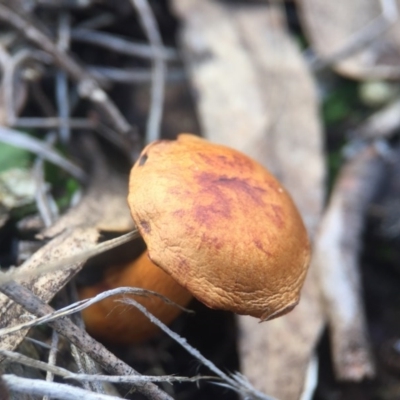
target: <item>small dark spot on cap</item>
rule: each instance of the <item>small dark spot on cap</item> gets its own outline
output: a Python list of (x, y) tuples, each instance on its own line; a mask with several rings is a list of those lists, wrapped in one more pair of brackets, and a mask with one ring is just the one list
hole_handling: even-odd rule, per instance
[(146, 221), (140, 221), (139, 223), (141, 227), (146, 234), (150, 234), (151, 230), (150, 224)]
[(138, 165), (141, 166), (143, 166), (146, 162), (148, 158), (148, 155), (146, 154), (142, 154), (140, 158), (139, 159)]

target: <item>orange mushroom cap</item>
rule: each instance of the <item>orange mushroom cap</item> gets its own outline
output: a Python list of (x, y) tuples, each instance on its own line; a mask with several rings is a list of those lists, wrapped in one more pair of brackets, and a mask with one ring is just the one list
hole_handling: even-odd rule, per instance
[[(125, 295), (109, 297), (83, 310), (82, 315), (88, 332), (96, 338), (109, 343), (127, 344), (138, 343), (150, 338), (159, 332), (159, 328), (155, 325), (134, 306), (115, 300), (131, 297), (144, 306), (156, 317), (166, 324), (170, 323), (182, 312), (178, 307), (168, 304), (161, 299), (150, 295), (145, 297), (125, 294)], [(161, 269), (152, 263), (148, 256), (147, 251), (132, 262), (108, 268), (104, 277), (101, 282), (94, 285), (81, 287), (78, 291), (80, 299), (90, 298), (104, 291), (124, 286), (142, 288), (154, 291), (166, 297), (181, 306), (186, 306), (192, 298), (191, 294)]]
[(151, 143), (142, 152), (140, 157), (131, 170), (128, 200), (132, 216), (147, 245), (151, 260), (206, 305), (212, 308), (227, 310), (240, 314), (251, 315), (265, 320), (279, 316), (291, 310), (298, 302), (309, 262), (310, 248), (307, 233), (299, 213), (289, 194), (275, 178), (260, 164), (243, 154), (227, 147), (211, 143), (193, 135), (181, 134), (176, 141), (161, 140)]

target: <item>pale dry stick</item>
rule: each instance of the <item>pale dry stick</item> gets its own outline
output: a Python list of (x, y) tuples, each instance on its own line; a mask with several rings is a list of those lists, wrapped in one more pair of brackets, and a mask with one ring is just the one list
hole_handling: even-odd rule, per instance
[(317, 355), (314, 354), (311, 358), (308, 366), (305, 380), (303, 389), (301, 394), (299, 400), (312, 400), (314, 397), (315, 391), (317, 387), (319, 378), (318, 375), (318, 360)]
[(347, 43), (341, 48), (329, 56), (328, 57), (320, 58), (317, 56), (310, 60), (310, 66), (312, 70), (316, 72), (326, 68), (347, 58), (364, 49), (388, 31), (395, 23), (398, 19), (399, 15), (396, 0), (380, 0), (382, 8), (382, 13), (368, 24), (348, 38)]
[(4, 47), (0, 45), (0, 61), (2, 74), (1, 85), (1, 94), (3, 98), (3, 105), (5, 112), (5, 123), (8, 125), (12, 125), (15, 119), (15, 115), (16, 113), (14, 109), (15, 102), (13, 93), (14, 91), (14, 70), (15, 64), (13, 58)]
[(325, 301), (330, 326), (334, 365), (337, 378), (345, 380), (358, 381), (374, 375), (375, 369), (371, 356), (361, 292), (361, 288), (358, 257), (361, 243), (361, 236), (364, 223), (364, 215), (382, 174), (383, 166), (381, 151), (374, 143), (361, 149), (342, 169), (336, 182), (327, 208), (321, 221), (314, 245), (314, 255), (319, 273), (319, 278), (323, 297)]
[(53, 57), (54, 63), (67, 72), (72, 79), (77, 82), (80, 96), (84, 98), (87, 98), (97, 105), (119, 133), (124, 135), (129, 134), (133, 134), (132, 128), (118, 109), (95, 79), (91, 76), (71, 57), (66, 52), (60, 51), (51, 39), (43, 32), (32, 24), (25, 16), (19, 15), (14, 11), (0, 2), (0, 19), (12, 26), (20, 32), (29, 40), (48, 53)]
[(78, 381), (97, 382), (123, 383), (148, 382), (161, 382), (165, 383), (186, 382), (196, 382), (207, 379), (219, 379), (214, 376), (199, 376), (191, 377), (164, 375), (155, 376), (151, 375), (140, 375), (134, 376), (130, 375), (126, 376), (115, 376), (96, 374), (89, 374), (75, 373), (55, 365), (51, 365), (41, 361), (33, 359), (22, 354), (15, 352), (0, 349), (0, 354), (4, 356), (7, 360), (19, 363), (33, 368), (52, 373), (53, 374), (64, 378)]
[(33, 137), (18, 131), (8, 128), (0, 126), (0, 141), (19, 148), (27, 150), (60, 167), (82, 182), (86, 181), (86, 174), (82, 169), (71, 162), (58, 153), (57, 151), (46, 143)]
[[(40, 216), (46, 228), (51, 226), (58, 217), (58, 208), (48, 189), (48, 185), (45, 181), (44, 170), (44, 158), (39, 156), (35, 161), (32, 170), (34, 178), (36, 182), (36, 191), (35, 195), (36, 205)], [(49, 132), (45, 138), (45, 143), (53, 147), (56, 142), (56, 134), (53, 132)], [(51, 107), (44, 107), (45, 111), (49, 111), (48, 116), (51, 112)], [(47, 103), (47, 95), (45, 101)]]
[[(43, 222), (46, 227), (50, 227), (55, 220), (57, 219), (58, 215), (58, 211), (57, 206), (54, 200), (48, 192), (48, 188), (44, 176), (44, 161), (42, 157), (38, 157), (35, 161), (32, 169), (34, 178), (36, 182), (36, 190), (35, 195), (36, 205)], [(46, 142), (50, 145), (54, 145), (56, 138), (54, 134), (50, 133), (47, 135)]]
[(12, 56), (8, 53), (4, 47), (0, 45), (0, 62), (2, 74), (0, 94), (3, 98), (3, 104), (5, 112), (5, 121), (7, 125), (11, 124), (15, 118), (14, 107), (13, 88), (14, 84), (13, 77), (13, 65)]
[(120, 299), (121, 302), (135, 306), (140, 311), (154, 324), (156, 325), (167, 334), (175, 341), (179, 344), (190, 354), (198, 360), (221, 379), (226, 382), (217, 385), (228, 387), (249, 399), (266, 400), (274, 400), (273, 398), (259, 391), (249, 384), (244, 385), (237, 375), (228, 375), (221, 370), (213, 363), (205, 357), (195, 348), (188, 343), (185, 338), (183, 338), (160, 321), (155, 317), (142, 305), (133, 299), (131, 298)]
[[(72, 354), (81, 372), (94, 375), (99, 373), (99, 370), (96, 365), (94, 361), (84, 353), (80, 351), (75, 345), (71, 344)], [(75, 303), (78, 299), (78, 294), (76, 289), (76, 285), (74, 281), (70, 281), (64, 291), (67, 302), (67, 304)], [(97, 381), (91, 383), (87, 381), (83, 381), (83, 385), (85, 389), (100, 393), (106, 393), (105, 389), (101, 382)], [(85, 327), (83, 319), (80, 313), (76, 313), (71, 316), (72, 322), (76, 324), (80, 329), (85, 330)]]
[[(117, 301), (132, 305), (140, 310), (143, 314), (184, 348), (192, 355), (218, 376), (224, 383), (217, 384), (224, 386), (255, 399), (266, 400), (272, 400), (272, 398), (256, 390), (242, 377), (238, 374), (230, 376), (223, 372), (184, 339), (174, 332), (155, 317), (143, 306), (131, 298), (124, 298)], [(169, 300), (163, 296), (151, 291), (137, 288), (119, 288), (103, 292), (92, 298), (80, 301), (31, 321), (12, 327), (0, 329), (0, 336), (14, 332), (21, 329), (45, 323), (51, 323), (54, 321), (59, 321), (61, 317), (64, 317), (88, 307), (93, 304), (113, 295), (120, 294), (135, 294), (148, 293), (161, 298), (172, 305), (184, 309)]]
[[(15, 128), (19, 128), (23, 129), (27, 128), (44, 129), (57, 129), (61, 127), (65, 122), (64, 120), (58, 117), (23, 117), (16, 119), (16, 120), (13, 126)], [(68, 121), (68, 126), (72, 129), (77, 129), (96, 130), (96, 123), (86, 118), (70, 118)]]
[[(134, 43), (130, 40), (108, 33), (94, 31), (93, 29), (79, 28), (74, 28), (71, 33), (71, 38), (76, 41), (87, 43), (99, 46), (115, 52), (135, 57), (147, 59), (152, 59), (154, 55), (152, 48), (148, 44)], [(173, 61), (178, 59), (178, 53), (172, 48), (162, 47), (161, 52), (161, 57), (167, 61)]]
[(126, 384), (129, 383), (142, 382), (165, 383), (170, 383), (170, 384), (178, 382), (178, 383), (185, 382), (198, 382), (201, 380), (218, 380), (218, 378), (214, 376), (196, 376), (192, 377), (164, 375), (154, 376), (150, 375), (132, 376), (119, 376), (101, 375), (75, 374), (75, 376), (67, 377), (64, 379), (73, 379), (78, 381), (82, 381), (95, 382), (97, 381), (113, 383), (122, 383)]
[[(245, 394), (244, 400), (250, 400), (254, 398), (254, 397), (248, 397), (249, 393), (254, 392), (255, 398), (255, 399), (266, 400), (278, 400), (274, 398), (258, 391), (256, 391), (246, 376), (239, 372), (235, 372), (230, 374), (231, 378), (236, 382), (236, 386), (241, 387), (240, 394)], [(215, 384), (219, 386), (223, 386), (232, 389), (232, 386), (229, 384), (220, 383), (216, 382)]]
[[(58, 349), (59, 335), (54, 329), (52, 333), (51, 348), (49, 354), (48, 360), (48, 364), (45, 365), (54, 366), (56, 365), (56, 361)], [(54, 380), (54, 374), (53, 372), (48, 370), (46, 374), (46, 381), (51, 382)], [(46, 395), (46, 396), (43, 397), (43, 400), (50, 400), (50, 397)]]
[(47, 350), (51, 350), (52, 347), (46, 343), (39, 340), (34, 339), (31, 337), (27, 336), (26, 335), (25, 340), (34, 344), (35, 345)]
[(45, 226), (49, 227), (54, 219), (57, 217), (54, 212), (55, 208), (55, 203), (49, 199), (49, 195), (46, 183), (44, 179), (43, 159), (38, 159), (35, 163), (33, 169), (33, 176), (36, 183), (36, 189), (35, 194), (36, 206), (39, 212), (39, 214)]
[[(150, 82), (152, 77), (151, 70), (147, 69), (139, 68), (132, 69), (126, 68), (119, 68), (96, 66), (90, 66), (90, 64), (87, 68), (88, 71), (100, 81), (111, 82), (134, 84), (141, 83), (146, 83)], [(181, 68), (169, 68), (166, 76), (166, 80), (170, 82), (180, 82), (185, 80), (186, 76), (184, 70)]]
[(355, 129), (350, 132), (350, 133), (353, 138), (368, 139), (372, 139), (387, 138), (394, 134), (400, 127), (400, 100), (397, 100), (381, 109), (369, 117)]
[(159, 139), (160, 137), (160, 127), (162, 119), (164, 98), (164, 94), (166, 67), (163, 55), (163, 43), (156, 19), (147, 0), (131, 0), (132, 4), (138, 13), (141, 25), (150, 43), (153, 56), (151, 94), (150, 109), (147, 121), (145, 141), (149, 143)]
[[(79, 351), (79, 350), (74, 344), (70, 343), (70, 353), (76, 364), (77, 369), (81, 373), (88, 372), (85, 368), (85, 354), (87, 359), (91, 359), (84, 353)], [(60, 292), (59, 292), (54, 305), (57, 309), (60, 307), (64, 307), (65, 304), (70, 304), (70, 300), (67, 292), (67, 288), (70, 283)], [(97, 392), (104, 393), (104, 391), (93, 390), (89, 382), (83, 381), (82, 385), (85, 390)], [(76, 323), (76, 319), (74, 318), (77, 314), (69, 316), (69, 319), (82, 330), (86, 330), (84, 327)], [(31, 359), (31, 365), (32, 367), (41, 369), (42, 368), (38, 365), (35, 366), (36, 360)], [(24, 363), (23, 359), (18, 362)], [(29, 360), (25, 360), (26, 363), (29, 363)]]
[(186, 312), (192, 312), (178, 305), (156, 292), (140, 288), (124, 287), (120, 287), (118, 288), (109, 290), (102, 292), (94, 297), (78, 301), (75, 302), (59, 309), (50, 314), (45, 315), (22, 323), (11, 327), (0, 328), (0, 337), (5, 335), (14, 333), (22, 329), (28, 328), (52, 322), (56, 320), (76, 313), (106, 298), (111, 296), (128, 294), (132, 295), (145, 296), (152, 295), (160, 298), (165, 302), (181, 309)]
[(140, 237), (138, 230), (137, 229), (128, 233), (101, 243), (94, 245), (90, 250), (85, 250), (70, 257), (65, 258), (61, 260), (56, 260), (38, 268), (30, 271), (20, 271), (20, 268), (11, 268), (5, 272), (0, 272), (0, 284), (6, 283), (15, 280), (20, 280), (22, 281), (28, 279), (33, 276), (64, 268), (69, 268), (71, 264), (84, 261), (94, 256), (105, 252), (113, 248), (128, 242), (136, 238)]
[(38, 396), (49, 396), (61, 400), (75, 400), (79, 399), (92, 400), (120, 400), (122, 398), (103, 394), (95, 393), (79, 388), (70, 385), (45, 381), (37, 379), (22, 378), (14, 375), (5, 374), (2, 377), (5, 384), (10, 392), (21, 393)]
[[(141, 375), (128, 365), (119, 359), (93, 338), (74, 324), (68, 319), (59, 319), (50, 323), (51, 327), (79, 348), (111, 374), (118, 375)], [(43, 316), (54, 312), (55, 310), (41, 300), (26, 288), (14, 282), (10, 282), (0, 285), (0, 291), (16, 303), (20, 305), (33, 315), (39, 316)], [(140, 392), (152, 400), (172, 400), (172, 398), (155, 385), (149, 382), (145, 383), (136, 383), (135, 388)]]
[(191, 313), (191, 311), (184, 308), (173, 302), (164, 296), (159, 294), (156, 292), (140, 288), (124, 287), (121, 287), (105, 291), (95, 296), (95, 297), (82, 300), (76, 302), (59, 309), (51, 313), (11, 327), (1, 328), (0, 331), (0, 337), (9, 334), (19, 331), (19, 330), (52, 322), (60, 318), (62, 318), (81, 311), (86, 308), (111, 296), (129, 294), (131, 295), (146, 296), (150, 295), (158, 297), (168, 304), (179, 308), (183, 311)]
[(14, 55), (10, 57), (10, 61), (4, 71), (3, 82), (4, 88), (4, 92), (7, 114), (7, 125), (14, 126), (15, 122), (18, 118), (17, 113), (17, 109), (22, 107), (15, 107), (15, 97), (14, 89), (17, 72), (21, 69), (21, 65), (29, 60), (35, 60), (47, 64), (51, 62), (51, 58), (44, 52), (39, 50), (24, 49), (20, 50)]
[(65, 8), (87, 8), (93, 4), (94, 0), (36, 0), (36, 3), (41, 6), (45, 7), (54, 8), (52, 7), (59, 9), (60, 7)]

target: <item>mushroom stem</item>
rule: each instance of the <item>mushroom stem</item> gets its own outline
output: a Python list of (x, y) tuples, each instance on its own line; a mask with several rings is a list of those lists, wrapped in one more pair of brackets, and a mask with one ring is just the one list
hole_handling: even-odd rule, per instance
[[(91, 335), (105, 342), (123, 345), (142, 342), (152, 337), (161, 330), (136, 308), (120, 301), (124, 298), (131, 297), (145, 307), (148, 311), (165, 324), (169, 324), (181, 313), (181, 309), (166, 302), (157, 297), (146, 297), (123, 295), (105, 299), (83, 310), (82, 314), (88, 331)], [(186, 306), (192, 298), (192, 295), (149, 259), (147, 252), (143, 252), (136, 260), (115, 266), (109, 267), (100, 283), (90, 286), (81, 287), (78, 291), (80, 299), (91, 298), (104, 291), (124, 286), (136, 287), (150, 290), (156, 292), (182, 307)]]

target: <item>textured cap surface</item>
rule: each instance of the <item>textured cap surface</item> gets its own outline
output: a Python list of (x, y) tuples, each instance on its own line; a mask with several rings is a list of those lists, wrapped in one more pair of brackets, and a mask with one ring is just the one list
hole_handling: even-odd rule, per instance
[(288, 312), (297, 304), (309, 261), (309, 242), (303, 222), (289, 195), (282, 186), (264, 167), (238, 151), (208, 142), (193, 135), (181, 134), (176, 141), (163, 140), (151, 143), (144, 150), (131, 171), (128, 201), (132, 215), (148, 247), (149, 255), (153, 262), (165, 271), (207, 306), (266, 319), (272, 318)]

